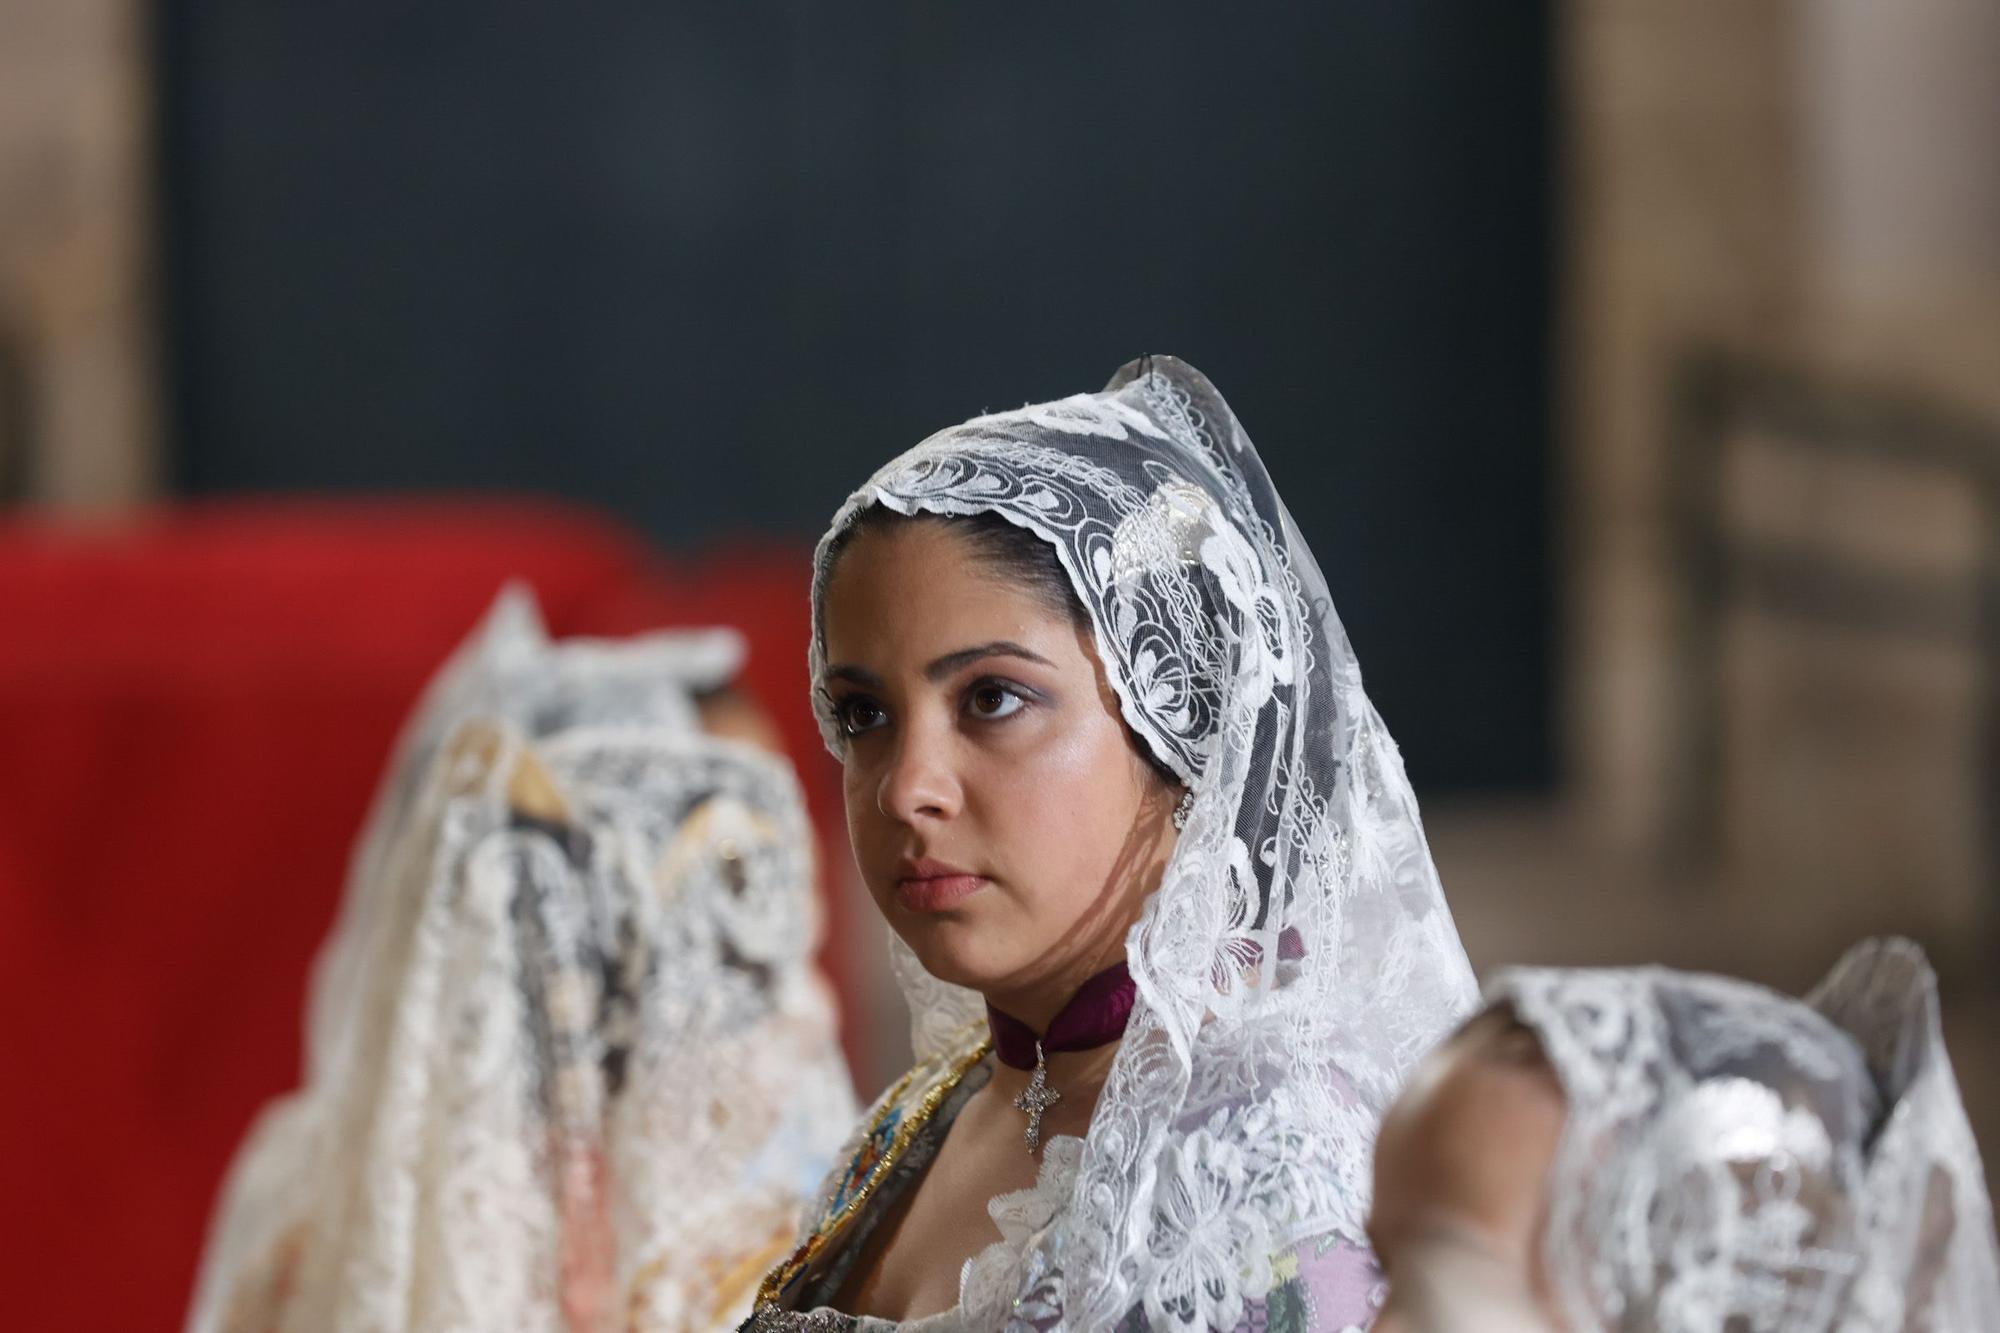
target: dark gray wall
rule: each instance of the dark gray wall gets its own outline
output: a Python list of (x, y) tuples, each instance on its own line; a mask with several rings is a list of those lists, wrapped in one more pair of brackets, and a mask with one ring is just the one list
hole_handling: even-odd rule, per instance
[(892, 452), (969, 413), (1089, 388), (1139, 351), (1176, 352), (1206, 370), (1236, 405), (1314, 546), (1420, 788), (1537, 786), (1549, 777), (1546, 16), (1540, 3), (1357, 0), (1310, 6), (1134, 5), (533, 4), (491, 0), (272, 5), (266, 0), (180, 0), (160, 16), (179, 477), (187, 491), (532, 487), (608, 506), (673, 546), (752, 529), (812, 536), (847, 489)]

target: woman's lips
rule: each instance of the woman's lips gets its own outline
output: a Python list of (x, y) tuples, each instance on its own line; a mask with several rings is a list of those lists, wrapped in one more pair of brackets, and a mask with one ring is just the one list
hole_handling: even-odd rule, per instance
[(907, 875), (896, 880), (895, 898), (905, 910), (917, 913), (935, 913), (948, 910), (989, 884), (987, 877), (956, 871), (948, 873)]

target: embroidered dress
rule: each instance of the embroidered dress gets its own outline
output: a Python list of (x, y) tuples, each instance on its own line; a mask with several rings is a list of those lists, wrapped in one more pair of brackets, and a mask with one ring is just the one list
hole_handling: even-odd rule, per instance
[(741, 655), (735, 635), (657, 635), (627, 643), (549, 644), (525, 597), (510, 594), (434, 685), (413, 716), (356, 856), (342, 912), (313, 979), (305, 1086), (264, 1113), (239, 1154), (218, 1209), (189, 1326), (191, 1333), (430, 1333), (690, 1331), (734, 1327), (768, 1264), (788, 1250), (797, 1214), (852, 1122), (854, 1099), (833, 1033), (830, 997), (809, 963), (816, 933), (810, 830), (789, 767), (759, 751), (700, 734), (691, 692), (726, 681)]
[[(1062, 1135), (1047, 1140), (1036, 1185), (989, 1201), (987, 1209), (1002, 1237), (968, 1262), (960, 1287), (973, 1294), (952, 1311), (904, 1323), (838, 1313), (825, 1306), (844, 1283), (876, 1224), (922, 1176), (966, 1100), (990, 1078), (994, 1059), (985, 1031), (976, 1030), (951, 1054), (920, 1065), (887, 1092), (865, 1119), (858, 1143), (844, 1168), (837, 1169), (813, 1207), (806, 1238), (792, 1256), (768, 1276), (757, 1300), (763, 1312), (746, 1326), (754, 1329), (806, 1329), (829, 1333), (877, 1333), (897, 1327), (929, 1333), (959, 1333), (981, 1327), (975, 1312), (988, 1300), (1005, 1294), (1019, 1276), (1021, 1254), (1054, 1219), (1073, 1185), (1084, 1140)], [(1237, 1327), (1269, 1333), (1303, 1333), (1366, 1326), (1385, 1297), (1381, 1275), (1365, 1249), (1338, 1241), (1271, 1255), (1272, 1289), (1246, 1304)], [(1142, 1311), (1135, 1311), (1120, 1326), (1135, 1330), (1147, 1328)], [(784, 1305), (813, 1312), (796, 1315)]]
[[(1466, 1012), (1476, 996), (1396, 748), (1371, 705), (1321, 574), (1241, 425), (1206, 378), (1172, 358), (1148, 358), (1122, 368), (1106, 390), (975, 419), (937, 434), (885, 466), (845, 503), (820, 547), (814, 590), (816, 620), (835, 539), (870, 505), (908, 514), (995, 514), (1050, 543), (1084, 609), (1125, 723), (1193, 795), (1176, 849), (1125, 942), (1136, 999), (1085, 1137), (1048, 1140), (1037, 1186), (988, 1204), (1002, 1238), (965, 1266), (958, 1307), (924, 1329), (1337, 1329), (1370, 1321), (1376, 1280), (1364, 1237), (1372, 1141), (1381, 1114), (1416, 1059)], [(870, 1114), (793, 1258), (767, 1281), (755, 1327), (876, 1328), (825, 1308), (829, 1279), (886, 1198), (922, 1169), (925, 1136), (947, 1131), (950, 1095), (937, 1096), (984, 1013), (981, 997), (926, 975), (905, 945), (891, 940), (896, 969), (912, 1012), (918, 1069)], [(822, 696), (822, 730), (837, 755), (844, 742)], [(815, 640), (812, 674), (822, 681), (825, 646)]]

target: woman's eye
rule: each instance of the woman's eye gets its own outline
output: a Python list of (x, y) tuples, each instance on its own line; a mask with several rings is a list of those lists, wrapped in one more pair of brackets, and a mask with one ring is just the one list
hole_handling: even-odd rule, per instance
[(874, 701), (862, 696), (852, 696), (835, 703), (835, 716), (842, 733), (851, 737), (873, 729), (881, 724), (884, 719), (883, 711)]
[(1025, 701), (1019, 693), (1001, 684), (988, 682), (974, 686), (967, 696), (967, 704), (970, 711), (979, 718), (989, 720), (1007, 717), (1019, 711)]

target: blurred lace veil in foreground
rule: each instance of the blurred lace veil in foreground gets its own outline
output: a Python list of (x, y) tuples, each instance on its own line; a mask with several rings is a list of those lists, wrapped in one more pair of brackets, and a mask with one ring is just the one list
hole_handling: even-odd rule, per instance
[(835, 1039), (832, 998), (809, 961), (818, 935), (811, 832), (790, 766), (759, 749), (701, 733), (697, 699), (734, 675), (743, 647), (732, 631), (659, 633), (627, 641), (549, 642), (527, 594), (511, 589), (435, 681), (407, 725), (352, 862), (344, 903), (311, 985), (304, 1088), (266, 1109), (237, 1156), (216, 1212), (189, 1332), (704, 1330), (732, 1325), (855, 1114), (851, 1085)]

